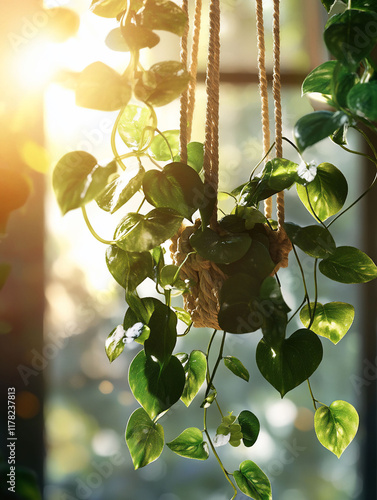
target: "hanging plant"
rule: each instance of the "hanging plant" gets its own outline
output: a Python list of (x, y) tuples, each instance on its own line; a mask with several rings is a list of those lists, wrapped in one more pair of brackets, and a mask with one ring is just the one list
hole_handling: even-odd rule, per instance
[[(96, 238), (107, 245), (106, 260), (110, 273), (125, 291), (127, 307), (122, 324), (114, 328), (105, 341), (106, 354), (112, 363), (133, 341), (142, 347), (129, 367), (129, 386), (140, 406), (128, 419), (125, 438), (136, 470), (158, 459), (164, 447), (164, 431), (158, 419), (180, 399), (189, 407), (205, 383), (205, 397), (195, 402), (204, 414), (204, 428), (189, 427), (166, 446), (185, 458), (205, 460), (213, 453), (236, 495), (238, 490), (257, 500), (272, 499), (270, 480), (252, 460), (243, 461), (232, 474), (225, 470), (214, 444), (253, 447), (261, 428), (257, 417), (247, 407), (238, 415), (226, 414), (217, 402), (216, 375), (220, 362), (242, 381), (249, 381), (249, 373), (240, 360), (226, 353), (226, 336), (263, 332), (255, 353), (258, 370), (282, 396), (306, 381), (315, 410), (314, 426), (320, 443), (339, 457), (356, 435), (359, 415), (347, 401), (320, 403), (313, 394), (308, 380), (321, 363), (323, 355), (321, 336), (337, 344), (351, 327), (355, 312), (352, 305), (336, 301), (321, 304), (316, 275), (318, 271), (331, 280), (343, 283), (365, 283), (377, 277), (377, 267), (367, 255), (352, 246), (337, 246), (330, 227), (367, 193), (344, 209), (348, 188), (343, 172), (329, 162), (316, 165), (303, 159), (306, 149), (328, 137), (351, 154), (365, 156), (377, 166), (377, 153), (366, 130), (377, 133), (375, 65), (371, 52), (377, 40), (377, 10), (372, 1), (344, 2), (344, 12), (331, 17), (324, 30), (325, 44), (335, 58), (312, 71), (303, 83), (303, 94), (320, 93), (333, 110), (316, 111), (301, 118), (295, 126), (293, 148), (301, 163), (283, 158), (280, 83), (279, 1), (274, 0), (274, 71), (275, 143), (271, 146), (268, 115), (268, 93), (264, 57), (263, 3), (256, 0), (264, 153), (264, 167), (248, 172), (244, 184), (233, 190), (234, 209), (219, 220), (217, 207), (218, 163), (220, 0), (211, 0), (207, 91), (206, 134), (204, 144), (190, 141), (195, 98), (195, 84), (202, 1), (196, 0), (190, 69), (187, 69), (188, 1), (184, 0), (182, 8), (170, 0), (93, 0), (92, 11), (99, 16), (118, 18), (119, 28), (111, 31), (105, 41), (113, 50), (129, 52), (130, 62), (122, 75), (99, 61), (84, 69), (78, 79), (76, 91), (77, 105), (105, 111), (120, 110), (111, 137), (114, 160), (102, 166), (93, 155), (80, 151), (68, 153), (56, 165), (52, 181), (62, 213), (81, 207), (87, 225)], [(118, 220), (112, 241), (107, 241), (96, 234), (88, 219), (86, 205), (94, 200), (101, 209), (113, 215), (139, 192), (143, 197), (139, 208)], [(146, 69), (140, 65), (139, 51), (158, 45), (160, 38), (154, 31), (169, 31), (182, 38), (182, 61), (161, 61)], [(287, 266), (290, 250), (301, 270), (304, 294), (300, 309), (292, 314), (281, 293), (278, 269)], [(182, 336), (188, 335), (193, 326), (214, 328), (206, 352), (175, 353), (178, 320), (187, 326)], [(313, 224), (305, 227), (284, 220), (284, 190), (296, 185), (298, 197), (313, 218)], [(181, 130), (159, 131), (155, 109), (171, 102), (181, 96)], [(368, 154), (348, 149), (347, 136), (349, 128), (357, 131), (371, 148)], [(154, 280), (160, 298), (139, 296), (137, 287), (148, 278)], [(211, 436), (207, 427), (207, 413), (214, 405), (220, 413), (216, 436)], [(304, 273), (296, 247), (313, 259), (313, 275)], [(213, 367), (208, 363), (217, 331), (223, 330), (219, 353)], [(288, 324), (299, 311), (302, 327), (287, 337)], [(185, 307), (172, 307), (171, 297), (182, 294)], [(272, 219), (272, 196), (277, 194), (277, 221)], [(120, 155), (116, 144), (117, 133), (128, 150)], [(310, 297), (307, 284), (309, 279), (315, 282), (315, 296)], [(137, 160), (139, 168), (131, 169), (127, 164), (131, 157)], [(321, 0), (328, 12), (336, 2)], [(171, 260), (166, 254), (166, 243), (170, 240)], [(274, 145), (276, 156), (269, 158)]]

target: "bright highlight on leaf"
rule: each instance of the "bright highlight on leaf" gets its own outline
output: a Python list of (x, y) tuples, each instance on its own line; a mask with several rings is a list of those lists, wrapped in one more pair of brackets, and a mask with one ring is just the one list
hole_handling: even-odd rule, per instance
[(315, 430), (318, 439), (323, 446), (333, 453), (339, 458), (351, 442), (357, 433), (359, 422), (359, 418), (358, 414), (352, 405), (344, 401), (334, 401), (329, 407), (323, 406), (317, 409), (314, 419)]
[(240, 469), (233, 472), (233, 475), (240, 490), (249, 497), (255, 500), (272, 500), (272, 495), (270, 482), (265, 474), (255, 463), (249, 460), (246, 460), (240, 464)]
[[(341, 340), (348, 331), (352, 324), (354, 319), (355, 313), (354, 307), (349, 304), (341, 302), (333, 302), (322, 305), (319, 301), (315, 306), (315, 303), (311, 303), (310, 306), (313, 313), (315, 307), (315, 312), (314, 320), (310, 328), (318, 335), (328, 338), (332, 342), (336, 344)], [(300, 312), (300, 318), (304, 326), (308, 327), (310, 323), (309, 305), (305, 305)]]
[(202, 431), (194, 427), (192, 427), (185, 430), (176, 438), (172, 441), (166, 444), (173, 452), (179, 455), (187, 458), (200, 460), (204, 460), (208, 459), (209, 455), (208, 448), (208, 444), (203, 441), (203, 436)]
[(154, 461), (159, 457), (162, 452), (164, 444), (164, 432), (161, 425), (153, 422), (144, 409), (140, 408), (133, 412), (128, 422), (125, 435), (127, 444), (131, 455), (135, 470), (145, 466)]

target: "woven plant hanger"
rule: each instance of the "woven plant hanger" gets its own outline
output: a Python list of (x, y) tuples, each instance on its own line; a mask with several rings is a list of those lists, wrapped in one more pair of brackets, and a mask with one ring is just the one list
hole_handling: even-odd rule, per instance
[[(212, 262), (204, 259), (194, 252), (189, 242), (189, 238), (199, 228), (201, 220), (197, 220), (194, 226), (182, 226), (173, 240), (170, 248), (174, 263), (181, 267), (181, 279), (189, 279), (194, 285), (190, 289), (190, 293), (184, 294), (184, 307), (190, 313), (194, 327), (206, 327), (220, 329), (217, 318), (220, 306), (219, 299), (219, 291), (227, 276)], [(214, 196), (215, 204), (210, 223), (211, 230), (218, 231), (217, 216), (217, 206), (219, 151), (218, 145), (220, 68), (220, 7), (219, 0), (210, 0), (209, 23), (209, 40), (206, 83), (207, 99), (204, 156), (204, 182), (207, 192)], [(190, 69), (191, 79), (188, 90), (181, 97), (181, 118), (180, 122), (181, 158), (183, 162), (187, 162), (187, 144), (190, 139), (195, 97), (196, 74), (202, 0), (196, 0), (193, 40)], [(258, 65), (260, 74), (264, 149), (268, 150), (270, 142), (268, 116), (268, 96), (267, 81), (264, 61), (265, 55), (264, 47), (263, 14), (262, 2), (257, 0), (258, 54)], [(282, 228), (284, 220), (284, 198), (279, 197), (278, 206), (278, 232), (269, 231), (270, 247), (271, 257), (277, 265), (274, 272), (280, 267), (288, 265), (286, 255), (289, 251), (286, 241), (290, 244)], [(280, 73), (274, 80), (274, 99), (279, 108), (275, 113), (279, 121), (275, 130), (281, 130)], [(188, 26), (182, 40), (181, 59), (183, 64), (187, 66), (187, 48)], [(274, 15), (274, 45), (276, 34), (279, 36), (279, 1), (275, 0), (275, 7), (278, 13)], [(183, 0), (182, 8), (188, 14), (188, 0)], [(274, 58), (279, 57), (279, 47), (274, 52)], [(279, 63), (273, 66), (280, 71)], [(276, 154), (281, 153), (277, 145)]]

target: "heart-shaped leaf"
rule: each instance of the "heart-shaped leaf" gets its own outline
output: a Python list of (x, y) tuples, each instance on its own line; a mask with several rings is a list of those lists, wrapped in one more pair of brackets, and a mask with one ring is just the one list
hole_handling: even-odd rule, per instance
[(120, 52), (129, 52), (130, 48), (127, 43), (124, 37), (123, 37), (121, 29), (119, 27), (111, 30), (106, 37), (105, 42), (106, 45), (112, 50)]
[(237, 447), (241, 444), (242, 436), (241, 427), (236, 421), (236, 417), (231, 414), (222, 417), (222, 422), (217, 429), (216, 434), (214, 439), (214, 443), (215, 447), (223, 446), (228, 443), (233, 446)]
[(82, 107), (104, 111), (113, 111), (127, 105), (132, 95), (132, 91), (128, 82), (118, 73), (113, 69), (101, 62), (94, 62), (85, 68), (79, 75), (76, 88), (76, 104)]
[(163, 427), (159, 424), (153, 422), (144, 409), (138, 408), (131, 415), (127, 424), (125, 436), (127, 445), (129, 449), (135, 470), (145, 466), (154, 461), (161, 455), (164, 444), (164, 434)]
[(317, 368), (322, 359), (323, 351), (321, 342), (315, 333), (306, 329), (300, 329), (292, 334), (288, 339), (283, 340), (280, 346), (272, 348), (264, 338), (259, 342), (256, 353), (256, 358), (258, 367), (261, 373), (268, 382), (283, 396), (309, 378)]
[(192, 246), (199, 254), (203, 258), (219, 264), (229, 264), (242, 258), (246, 253), (250, 247), (251, 243), (251, 237), (247, 234), (233, 234), (222, 236), (209, 228), (204, 228), (204, 230), (198, 229), (190, 238), (190, 243)]
[(346, 66), (339, 62), (335, 67), (332, 82), (332, 95), (335, 107), (340, 108), (348, 108), (347, 97), (351, 90), (357, 83), (360, 79), (356, 71), (349, 70)]
[(166, 208), (155, 209), (145, 215), (134, 213), (130, 213), (121, 220), (115, 231), (114, 238), (117, 242), (117, 246), (127, 251), (141, 252), (150, 250), (159, 245), (174, 235), (178, 230), (182, 221), (182, 217), (174, 211)]
[(176, 61), (165, 61), (153, 65), (148, 71), (144, 72), (142, 77), (136, 85), (134, 90), (135, 96), (138, 100), (149, 103), (153, 106), (162, 106), (171, 102), (180, 96), (182, 92), (186, 89), (190, 79), (190, 75), (182, 64)]
[(291, 241), (303, 251), (312, 257), (317, 258), (324, 258), (335, 251), (336, 247), (335, 242), (330, 232), (322, 226), (316, 225), (313, 225), (298, 229), (295, 235)]
[(202, 431), (194, 427), (192, 427), (185, 430), (176, 438), (172, 441), (166, 444), (173, 452), (181, 456), (192, 459), (202, 460), (206, 460), (209, 456), (207, 443), (203, 441), (203, 436)]
[(115, 173), (117, 168), (116, 162), (112, 162), (104, 167), (98, 165), (97, 160), (91, 155), (83, 151), (76, 151), (64, 155), (59, 161), (55, 167), (52, 180), (55, 193), (59, 206), (63, 215), (69, 211), (84, 206), (98, 196), (104, 189), (107, 183), (109, 176)]
[(146, 278), (152, 274), (153, 266), (152, 258), (150, 252), (127, 252), (115, 245), (112, 245), (107, 248), (106, 255), (106, 263), (110, 272), (116, 281), (128, 292), (135, 290), (138, 285), (143, 282)]
[(319, 269), (325, 276), (335, 281), (348, 284), (357, 283), (365, 283), (377, 278), (377, 268), (371, 258), (357, 248), (346, 246), (340, 246), (332, 254), (320, 262)]
[(297, 184), (297, 192), (302, 202), (309, 212), (313, 215), (312, 208), (319, 219), (324, 221), (331, 216), (337, 214), (344, 204), (348, 193), (348, 187), (347, 182), (343, 174), (333, 165), (329, 163), (322, 163), (317, 168), (317, 174), (313, 181), (306, 185), (306, 189), (304, 186)]
[(240, 470), (234, 471), (233, 475), (240, 490), (249, 497), (255, 500), (272, 500), (271, 486), (267, 476), (264, 473), (255, 463), (249, 460), (246, 460), (240, 464)]
[[(154, 158), (158, 161), (167, 161), (172, 159), (176, 157), (179, 151), (179, 130), (169, 130), (155, 136), (150, 146), (150, 149), (152, 153)], [(174, 160), (178, 162), (180, 160)]]
[(149, 29), (142, 26), (137, 26), (131, 23), (128, 23), (124, 25), (122, 24), (120, 28), (122, 36), (123, 36), (127, 45), (131, 51), (136, 51), (140, 50), (144, 48), (152, 48), (158, 44), (161, 38), (155, 33)]
[(120, 136), (127, 147), (133, 149), (143, 149), (151, 139), (154, 133), (154, 120), (149, 108), (145, 106), (145, 107), (133, 105), (127, 105), (123, 111), (119, 120), (117, 129)]
[(348, 106), (356, 115), (375, 121), (377, 120), (377, 82), (373, 81), (374, 82), (360, 83), (354, 86), (347, 96), (347, 102)]
[(245, 410), (239, 414), (238, 419), (241, 429), (243, 436), (243, 443), (246, 447), (250, 447), (254, 445), (257, 440), (260, 430), (260, 424), (258, 419), (251, 411)]
[(334, 112), (326, 111), (315, 111), (304, 116), (297, 121), (294, 128), (294, 134), (297, 146), (302, 153), (307, 148), (319, 142), (329, 136), (346, 123), (347, 123), (348, 119), (347, 115), (341, 111)]
[(133, 197), (132, 196), (141, 188), (145, 172), (144, 167), (140, 166), (138, 170), (126, 170), (119, 176), (114, 179), (107, 185), (96, 201), (100, 208), (107, 212), (114, 213)]
[(183, 35), (187, 22), (187, 16), (183, 10), (174, 2), (167, 0), (145, 0), (143, 8), (138, 12), (142, 25), (153, 30), (163, 30), (171, 32), (179, 36)]
[[(190, 142), (187, 146), (187, 164), (191, 167), (197, 172), (200, 173), (203, 167), (204, 157), (204, 144), (199, 142)], [(177, 154), (174, 159), (174, 161), (179, 161), (181, 160), (180, 156), (177, 151)]]
[(197, 394), (204, 382), (206, 377), (207, 369), (207, 363), (205, 355), (202, 351), (198, 350), (193, 350), (190, 355), (183, 365), (185, 372), (186, 380), (183, 392), (181, 398), (184, 404), (188, 407), (191, 403)]
[[(90, 9), (97, 15), (102, 17), (111, 18), (115, 18), (120, 13), (126, 9), (128, 4), (128, 0), (92, 0)], [(137, 11), (138, 4), (142, 4), (142, 0), (132, 0), (131, 4), (134, 4)]]
[(351, 9), (347, 9), (344, 13), (339, 15), (330, 23), (327, 26), (324, 33), (324, 39), (327, 47), (332, 54), (340, 61), (351, 69), (355, 69), (362, 59), (370, 53), (376, 43), (377, 37), (377, 31), (374, 29), (370, 29), (371, 24), (373, 27), (377, 21), (377, 14), (373, 12), (367, 12)]
[(176, 343), (177, 335), (176, 324), (177, 326), (177, 318), (174, 312), (166, 305), (158, 301), (154, 311), (148, 323), (148, 326), (150, 330), (149, 338), (144, 343), (145, 354), (149, 357), (155, 357), (164, 367), (170, 358)]
[(319, 93), (323, 95), (331, 95), (331, 91), (332, 87), (331, 84), (334, 71), (338, 61), (327, 61), (310, 72), (303, 82), (302, 89), (302, 95), (305, 95), (309, 93)]
[[(134, 311), (130, 306), (126, 311), (123, 322), (124, 336), (123, 340), (126, 344), (133, 340), (139, 344), (144, 345), (144, 343), (148, 338), (150, 333), (150, 329), (147, 325), (149, 321), (144, 322)], [(158, 299), (146, 298), (141, 299), (141, 303), (150, 305), (151, 300), (155, 308)]]
[(191, 219), (193, 213), (203, 205), (204, 197), (204, 186), (198, 174), (192, 168), (185, 164), (173, 162), (164, 167), (163, 171), (151, 170), (145, 174), (143, 182), (143, 188), (147, 201), (156, 207), (161, 208), (165, 207), (173, 209), (186, 218)]
[[(336, 344), (342, 339), (352, 325), (354, 319), (355, 313), (354, 307), (350, 304), (339, 302), (331, 302), (323, 305), (319, 303), (316, 304), (314, 320), (310, 328), (318, 335), (328, 338), (332, 342)], [(309, 308), (306, 304), (300, 311), (300, 318), (304, 326), (308, 327), (311, 321), (309, 312)], [(311, 303), (311, 308), (313, 312), (315, 304)]]
[(324, 405), (317, 409), (314, 420), (315, 431), (318, 439), (323, 446), (333, 453), (339, 458), (355, 436), (357, 432), (359, 423), (359, 417), (357, 412), (353, 406), (344, 401), (335, 401), (328, 407)]
[(132, 392), (135, 398), (143, 407), (152, 420), (179, 400), (182, 394), (185, 382), (185, 373), (181, 363), (175, 356), (171, 356), (169, 361), (162, 369), (158, 362), (153, 360), (145, 355), (144, 351), (141, 351), (134, 359), (131, 363), (129, 370), (129, 384)]
[(233, 356), (227, 356), (223, 358), (225, 366), (233, 373), (238, 377), (248, 382), (250, 377), (248, 370), (245, 367), (239, 359)]
[(113, 362), (123, 351), (125, 347), (126, 341), (125, 332), (124, 328), (119, 324), (109, 335), (106, 340), (105, 345), (105, 350), (108, 358), (110, 362)]

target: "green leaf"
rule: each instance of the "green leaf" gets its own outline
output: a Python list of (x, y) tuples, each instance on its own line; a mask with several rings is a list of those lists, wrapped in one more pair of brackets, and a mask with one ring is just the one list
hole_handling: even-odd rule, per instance
[(291, 241), (303, 251), (312, 257), (317, 258), (324, 258), (335, 251), (336, 245), (334, 240), (330, 232), (322, 226), (316, 225), (313, 225), (298, 229), (294, 237)]
[(271, 486), (267, 477), (261, 469), (253, 462), (248, 459), (240, 464), (240, 470), (234, 471), (234, 478), (240, 490), (249, 497), (255, 500), (272, 500)]
[(124, 25), (122, 24), (120, 28), (123, 37), (130, 51), (136, 51), (140, 50), (144, 48), (152, 48), (158, 44), (160, 40), (160, 37), (152, 31), (142, 26), (137, 26), (129, 22)]
[(238, 377), (248, 382), (250, 376), (248, 371), (239, 359), (235, 357), (231, 356), (227, 356), (223, 358), (225, 366), (233, 373)]
[(182, 221), (182, 217), (174, 211), (166, 208), (155, 209), (145, 215), (134, 213), (130, 213), (122, 219), (115, 230), (114, 239), (117, 240), (117, 246), (127, 251), (142, 252), (150, 250), (159, 245), (174, 235), (178, 230)]
[(322, 4), (323, 4), (327, 11), (327, 12), (331, 12), (330, 11), (336, 2), (338, 0), (321, 0)]
[(128, 0), (92, 0), (90, 9), (97, 15), (102, 17), (113, 18), (117, 17), (117, 15), (127, 8)]
[(119, 27), (111, 30), (106, 37), (105, 42), (106, 45), (112, 50), (120, 52), (129, 52), (130, 48), (127, 43), (124, 37), (123, 37), (121, 29)]
[(377, 268), (371, 258), (357, 248), (346, 246), (341, 246), (336, 249), (333, 254), (320, 262), (319, 269), (326, 277), (335, 281), (348, 284), (369, 282), (377, 277)]
[(347, 104), (351, 111), (357, 115), (370, 120), (375, 121), (377, 120), (377, 82), (373, 81), (366, 83), (360, 83), (352, 88), (352, 90), (348, 93), (347, 98)]
[(314, 420), (315, 431), (318, 439), (323, 446), (333, 453), (339, 458), (351, 442), (357, 433), (359, 422), (359, 417), (357, 412), (353, 406), (346, 402), (338, 400), (333, 402), (329, 407), (324, 405), (317, 409)]
[(302, 153), (307, 148), (319, 142), (332, 134), (349, 120), (348, 119), (347, 115), (341, 111), (334, 112), (326, 111), (315, 111), (304, 116), (297, 121), (294, 128), (294, 134), (297, 146)]
[(184, 365), (186, 380), (183, 392), (181, 398), (184, 404), (188, 407), (191, 403), (197, 394), (205, 380), (206, 376), (207, 368), (207, 363), (205, 355), (202, 351), (197, 350), (193, 350)]
[(187, 16), (183, 10), (174, 2), (167, 0), (145, 0), (143, 9), (138, 12), (142, 25), (153, 30), (163, 30), (171, 32), (179, 36), (183, 36), (187, 22)]
[(137, 83), (134, 90), (136, 98), (141, 101), (147, 102), (153, 106), (162, 106), (167, 104), (178, 98), (187, 87), (190, 77), (188, 72), (180, 62), (174, 61), (165, 61), (153, 65), (149, 70), (144, 72), (142, 76)]
[(76, 105), (83, 107), (103, 111), (113, 111), (127, 105), (132, 95), (132, 91), (128, 81), (113, 69), (101, 62), (94, 62), (88, 66), (79, 74), (76, 89)]
[(177, 155), (179, 151), (179, 130), (167, 130), (162, 133), (155, 136), (150, 146), (150, 149), (154, 158), (158, 161), (169, 161)]
[[(136, 319), (136, 321), (140, 321), (147, 325), (153, 313), (158, 306), (159, 308), (160, 301), (157, 299), (152, 297), (148, 297), (140, 299), (136, 294), (132, 293), (126, 293), (126, 300), (130, 308), (134, 312)], [(124, 329), (129, 328), (129, 323), (126, 324), (128, 325), (124, 325)], [(126, 322), (126, 316), (125, 319)]]
[(302, 87), (302, 95), (305, 95), (309, 93), (319, 93), (325, 95), (331, 95), (331, 91), (332, 87), (331, 84), (334, 71), (338, 61), (327, 61), (310, 72), (303, 82)]
[(254, 276), (240, 273), (228, 278), (224, 283), (220, 291), (220, 310), (218, 316), (219, 324), (223, 330), (230, 333), (241, 334), (253, 332), (261, 328), (264, 318), (259, 309), (259, 305), (257, 299), (260, 286), (258, 279)]
[(241, 206), (237, 206), (235, 214), (239, 217), (242, 217), (245, 221), (245, 230), (252, 230), (256, 224), (263, 224), (266, 222), (266, 218), (264, 214), (254, 207)]
[(333, 76), (332, 85), (332, 93), (333, 99), (337, 107), (345, 108), (348, 107), (347, 100), (347, 96), (351, 90), (359, 80), (357, 73), (351, 71), (341, 63), (338, 63), (335, 68)]
[[(197, 172), (200, 173), (203, 167), (204, 157), (204, 144), (199, 142), (190, 142), (187, 146), (187, 164), (191, 167)], [(175, 157), (175, 161), (180, 161), (180, 156), (177, 151), (177, 156)]]
[(241, 443), (242, 437), (241, 426), (237, 423), (235, 423), (236, 417), (229, 413), (230, 414), (222, 417), (222, 422), (217, 429), (216, 434), (214, 441), (214, 446), (217, 447), (222, 446), (228, 443), (234, 447), (238, 447)]
[[(317, 168), (317, 174), (314, 180), (305, 187), (297, 184), (297, 192), (302, 202), (309, 212), (313, 215), (312, 208), (319, 219), (323, 221), (339, 212), (343, 206), (347, 197), (348, 191), (348, 187), (347, 182), (342, 172), (333, 165), (329, 163), (322, 163)], [(308, 200), (309, 195), (310, 204)]]
[[(246, 231), (245, 222), (245, 220), (238, 216), (234, 214), (224, 216), (221, 220), (220, 218), (219, 224), (220, 228), (228, 232), (229, 233), (241, 233)], [(240, 207), (246, 209), (250, 207)]]
[(162, 171), (154, 170), (150, 170), (145, 174), (143, 182), (143, 188), (147, 201), (154, 206), (160, 208), (169, 208), (173, 209), (184, 217), (191, 220), (192, 215), (203, 205), (204, 199), (204, 185), (199, 176), (193, 169), (185, 164), (173, 162), (164, 167)]
[(0, 290), (2, 289), (11, 271), (11, 265), (7, 263), (0, 263)]
[(111, 363), (124, 351), (126, 341), (125, 332), (124, 328), (120, 325), (113, 329), (107, 338), (105, 344), (105, 350), (108, 358)]
[(175, 346), (177, 337), (177, 332), (176, 328), (177, 322), (177, 318), (174, 312), (166, 305), (158, 301), (158, 306), (157, 304), (148, 324), (150, 331), (149, 337), (144, 344), (145, 354), (149, 357), (155, 357), (162, 365), (166, 365), (170, 358)]
[(174, 307), (175, 313), (176, 311), (177, 318), (186, 324), (187, 326), (191, 324), (193, 322), (189, 313), (183, 309), (179, 307)]
[(152, 419), (153, 419), (168, 409), (179, 400), (182, 394), (185, 382), (185, 374), (181, 363), (174, 355), (162, 369), (159, 363), (146, 356), (143, 350), (132, 360), (129, 370), (129, 384), (132, 392), (135, 398), (141, 405)]
[(172, 441), (166, 444), (173, 452), (181, 456), (192, 459), (202, 460), (206, 460), (209, 456), (208, 447), (207, 443), (203, 441), (203, 437), (202, 433), (199, 429), (194, 427), (190, 427), (182, 432), (179, 436)]
[[(331, 302), (323, 305), (319, 303), (316, 304), (314, 320), (310, 328), (318, 335), (328, 338), (332, 342), (336, 344), (342, 339), (352, 325), (354, 319), (355, 313), (354, 307), (350, 304), (339, 302)], [(300, 310), (300, 318), (304, 326), (308, 327), (311, 321), (308, 304)], [(311, 310), (314, 311), (315, 304), (311, 302)]]
[(138, 408), (131, 415), (127, 424), (125, 436), (127, 445), (129, 449), (135, 470), (145, 466), (154, 461), (161, 455), (164, 444), (164, 431), (162, 426), (158, 423), (154, 423), (143, 408)]
[(305, 329), (300, 329), (292, 334), (288, 339), (283, 340), (280, 346), (272, 348), (264, 338), (259, 342), (256, 353), (256, 357), (258, 368), (265, 379), (283, 396), (309, 378), (315, 371), (321, 362), (323, 354), (322, 344), (316, 334), (309, 330)]
[[(147, 325), (148, 321), (145, 323), (140, 319), (131, 307), (129, 307), (126, 312), (124, 317), (123, 324), (124, 333), (123, 342), (128, 343), (133, 340), (138, 343), (142, 345), (148, 338), (150, 333), (150, 329)], [(157, 301), (157, 299), (145, 298), (140, 300), (143, 302), (153, 300)]]
[(260, 424), (258, 419), (251, 411), (245, 410), (239, 414), (238, 419), (241, 429), (243, 436), (243, 443), (246, 447), (250, 447), (254, 445), (257, 440), (260, 430)]
[(268, 248), (254, 237), (249, 248), (243, 257), (233, 263), (226, 265), (219, 264), (220, 269), (229, 276), (232, 276), (239, 273), (246, 274), (252, 276), (261, 283), (265, 278), (271, 274), (276, 264), (272, 260)]
[(153, 136), (154, 132), (153, 126), (154, 120), (149, 108), (135, 105), (127, 105), (122, 113), (118, 123), (117, 129), (121, 138), (127, 147), (135, 150), (139, 150), (143, 149)]
[(141, 187), (145, 172), (144, 166), (140, 166), (138, 170), (130, 169), (123, 172), (108, 184), (100, 195), (96, 199), (98, 206), (105, 211), (112, 213), (114, 213), (132, 198), (132, 197)]
[(106, 263), (110, 272), (116, 281), (128, 292), (135, 290), (138, 285), (144, 281), (147, 277), (151, 275), (153, 268), (153, 264), (151, 254), (148, 252), (131, 252), (125, 251), (115, 245), (112, 245), (107, 248), (106, 255)]
[(219, 264), (229, 264), (238, 260), (244, 256), (250, 247), (251, 243), (251, 237), (247, 234), (233, 234), (221, 236), (217, 233), (209, 228), (204, 228), (204, 230), (198, 229), (190, 238), (190, 243), (192, 246), (199, 254), (203, 258)]
[(240, 201), (241, 205), (252, 206), (257, 206), (259, 202), (271, 196), (292, 186), (293, 183), (300, 180), (297, 174), (298, 165), (295, 163), (285, 159), (280, 158), (276, 158), (269, 161), (264, 168), (260, 177), (256, 177), (245, 186), (242, 191), (242, 196)]
[(68, 153), (61, 158), (55, 167), (52, 180), (53, 186), (58, 203), (62, 213), (64, 215), (69, 211), (84, 206), (98, 196), (106, 186), (109, 176), (116, 172), (117, 167), (114, 161), (103, 167), (98, 164), (96, 158), (82, 150)]
[(332, 54), (340, 61), (351, 69), (355, 69), (362, 59), (368, 55), (375, 45), (377, 38), (377, 30), (369, 28), (377, 23), (377, 14), (373, 12), (365, 12), (348, 8), (344, 13), (337, 16), (333, 23), (327, 26), (324, 32), (324, 39), (327, 47)]
[[(352, 0), (352, 7), (353, 9), (370, 11), (374, 12), (377, 12), (377, 0)], [(346, 0), (341, 0), (344, 1)]]

